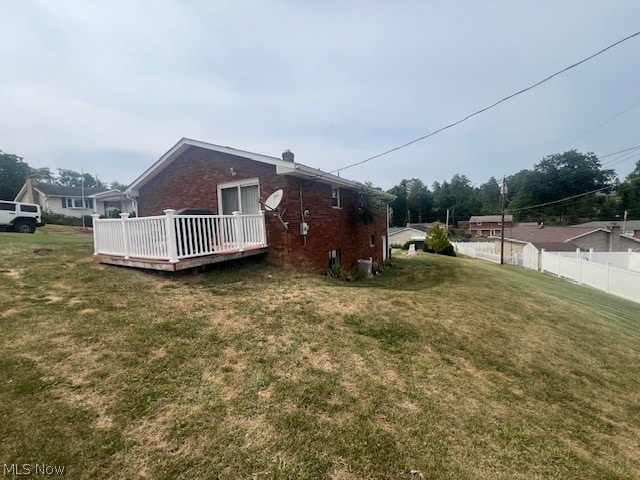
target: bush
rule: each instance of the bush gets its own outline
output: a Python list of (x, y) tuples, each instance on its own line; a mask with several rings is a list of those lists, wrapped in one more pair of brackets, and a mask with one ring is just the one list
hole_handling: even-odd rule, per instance
[(347, 269), (340, 266), (335, 266), (328, 270), (327, 275), (330, 277), (349, 282), (360, 280), (364, 278), (364, 274), (356, 268), (352, 269)]
[(431, 249), (426, 245), (425, 244), (424, 250), (425, 252), (430, 253), (437, 253), (443, 255), (455, 257), (456, 255), (455, 250), (452, 244), (449, 243), (444, 249), (442, 252), (436, 252), (435, 250)]
[[(72, 217), (68, 216), (47, 211), (42, 211), (42, 219), (43, 223), (48, 224), (60, 225), (79, 226), (79, 227), (83, 226), (83, 221), (81, 217)], [(90, 215), (85, 215), (84, 225), (88, 227), (92, 227), (92, 223), (93, 219)]]

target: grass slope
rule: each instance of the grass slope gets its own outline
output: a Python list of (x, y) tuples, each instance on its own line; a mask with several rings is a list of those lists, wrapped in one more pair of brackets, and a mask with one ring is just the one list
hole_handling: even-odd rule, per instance
[(352, 284), (276, 268), (254, 261), (217, 266), (198, 276), (158, 274), (93, 264), (90, 238), (72, 229), (45, 227), (33, 235), (0, 233), (0, 463), (63, 465), (70, 478), (381, 479), (417, 478), (416, 470), (429, 479), (627, 479), (640, 478), (640, 306), (535, 272), (465, 259), (425, 255), (397, 259), (397, 265), (372, 280)]

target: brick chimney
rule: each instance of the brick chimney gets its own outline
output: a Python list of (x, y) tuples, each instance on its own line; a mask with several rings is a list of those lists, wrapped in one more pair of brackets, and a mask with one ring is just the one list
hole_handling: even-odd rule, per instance
[(610, 232), (609, 252), (617, 252), (621, 251), (621, 243), (620, 239), (621, 233), (621, 228), (618, 224), (613, 224), (610, 228), (611, 234)]
[(26, 178), (26, 194), (23, 200), (26, 203), (37, 203), (37, 193), (34, 188), (36, 181), (36, 177), (31, 175)]
[(282, 159), (285, 160), (283, 161), (294, 162), (294, 154), (288, 149), (283, 152), (282, 155)]

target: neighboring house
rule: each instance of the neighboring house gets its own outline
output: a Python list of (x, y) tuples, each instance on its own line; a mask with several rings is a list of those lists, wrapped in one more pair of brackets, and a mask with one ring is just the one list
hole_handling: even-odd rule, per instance
[(388, 203), (396, 197), (381, 191), (374, 193), (379, 202), (379, 209), (373, 222), (365, 224), (358, 220), (361, 184), (294, 162), (294, 155), (288, 151), (280, 158), (263, 155), (189, 139), (182, 139), (130, 185), (127, 193), (137, 200), (139, 217), (162, 215), (164, 210), (190, 208), (208, 210), (217, 215), (229, 215), (233, 212), (244, 214), (258, 213), (261, 207), (259, 202), (281, 188), (283, 192), (279, 217), (273, 212), (267, 212), (265, 216), (268, 258), (279, 263), (325, 271), (334, 264), (353, 268), (359, 259), (372, 259), (379, 262), (388, 257)]
[(410, 227), (410, 223), (407, 227), (393, 227), (389, 229), (389, 244), (393, 246), (401, 246), (411, 241), (419, 241), (424, 242), (427, 228), (422, 229)]
[[(483, 236), (487, 237), (492, 236), (501, 235), (502, 227), (502, 215), (490, 215), (488, 216), (471, 216), (469, 220), (468, 228), (469, 233), (472, 237)], [(505, 215), (504, 218), (505, 228), (511, 228), (513, 225), (513, 215)]]
[(640, 220), (629, 220), (625, 221), (617, 220), (611, 221), (594, 221), (581, 224), (574, 226), (574, 228), (603, 228), (607, 229), (612, 225), (619, 225), (622, 229), (622, 235), (640, 238)]
[(81, 217), (95, 213), (106, 216), (117, 211), (130, 213), (135, 211), (135, 203), (133, 199), (116, 190), (74, 187), (34, 182), (33, 177), (29, 177), (16, 197), (15, 201), (39, 204), (43, 211), (73, 217)]
[[(574, 226), (567, 227), (563, 226), (546, 226), (534, 223), (523, 223), (505, 231), (505, 255), (513, 255), (522, 253), (527, 245), (539, 251), (543, 249), (549, 251), (574, 251), (578, 248), (585, 250), (592, 250), (596, 252), (617, 252), (631, 250), (640, 250), (640, 239), (621, 235), (620, 225), (609, 225), (609, 228)], [(496, 244), (496, 253), (500, 252), (501, 239), (497, 235), (492, 237)]]

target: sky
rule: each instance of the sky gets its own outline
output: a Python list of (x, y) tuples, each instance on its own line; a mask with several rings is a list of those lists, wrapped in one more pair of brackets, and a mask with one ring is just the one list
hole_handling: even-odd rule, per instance
[[(105, 180), (129, 184), (184, 137), (277, 157), (287, 148), (295, 153), (295, 161), (326, 171), (339, 169), (431, 133), (538, 81), (640, 30), (640, 3), (636, 0), (467, 0), (377, 1), (109, 0), (0, 0), (0, 150), (21, 156), (30, 166), (82, 170)], [(450, 180), (454, 174), (466, 175), (473, 185), (531, 168), (546, 156), (570, 149), (602, 155), (603, 167), (615, 169), (621, 180), (633, 169), (640, 155), (605, 156), (640, 143), (640, 35), (541, 85), (455, 127), (370, 162), (341, 171), (340, 176), (389, 189), (403, 179), (419, 178), (427, 185)]]

